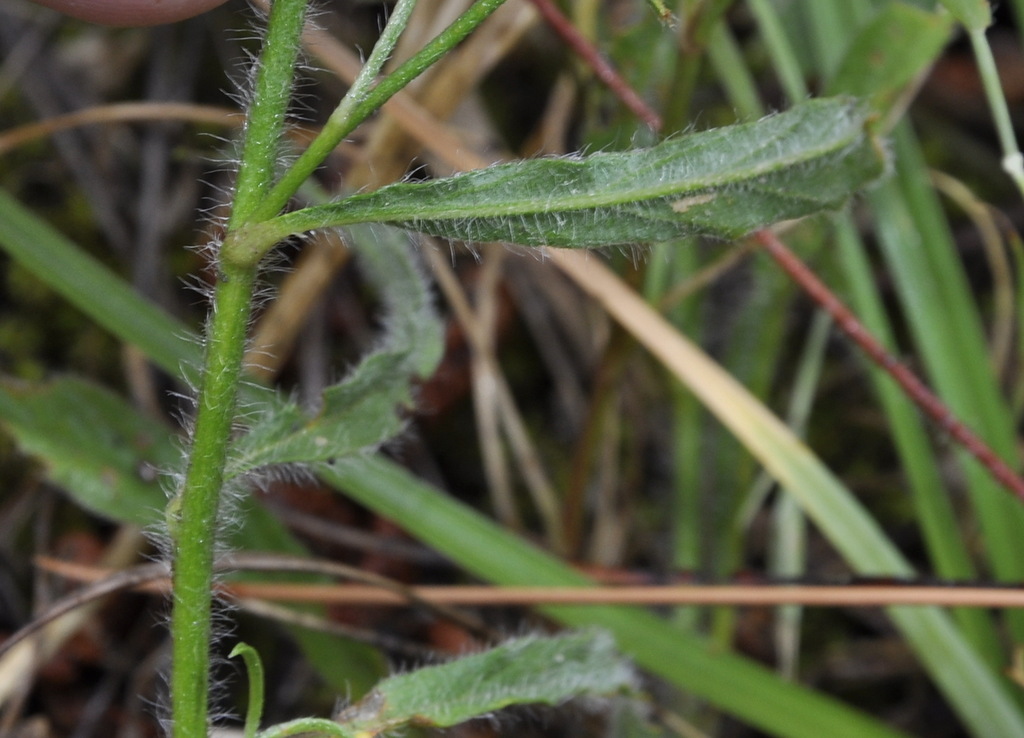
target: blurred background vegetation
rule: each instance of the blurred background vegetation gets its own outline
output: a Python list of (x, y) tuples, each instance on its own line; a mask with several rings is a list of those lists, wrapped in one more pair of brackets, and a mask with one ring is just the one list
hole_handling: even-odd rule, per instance
[[(879, 106), (892, 133), (893, 169), (885, 182), (837, 218), (815, 218), (786, 229), (785, 239), (868, 323), (1016, 468), (1024, 385), (1021, 368), (1020, 195), (999, 168), (1002, 156), (968, 42), (930, 3), (883, 0), (682, 0), (669, 28), (643, 0), (578, 0), (562, 7), (571, 22), (664, 122), (658, 133), (642, 121), (527, 0), (510, 0), (495, 18), (410, 90), (435, 126), (419, 129), (385, 112), (359, 130), (318, 175), (327, 192), (376, 187), (392, 180), (449, 174), (460, 156), (499, 159), (625, 148), (654, 142), (660, 136), (754, 118), (810, 94), (858, 88), (887, 96)], [(423, 243), (448, 325), (446, 359), (419, 390), (420, 411), (387, 454), (421, 477), (582, 568), (614, 582), (792, 578), (843, 583), (855, 572), (736, 440), (616, 323), (543, 258), (512, 248)], [(193, 20), (153, 29), (109, 29), (73, 22), (19, 0), (0, 6), (0, 187), (129, 281), (140, 294), (197, 329), (207, 309), (202, 287), (215, 277), (201, 246), (216, 237), (217, 217), (229, 191), (247, 58), (258, 48), (252, 10), (236, 0)], [(772, 262), (748, 245), (695, 240), (604, 253), (617, 272), (797, 431), (859, 499), (924, 578), (1022, 581), (1024, 557), (994, 543), (997, 520), (1018, 531), (1020, 509), (901, 400)], [(881, 608), (722, 608), (664, 611), (679, 629), (693, 631), (911, 734), (937, 736), (969, 734)], [(3, 700), (0, 735), (153, 736), (167, 651), (162, 600), (123, 593), (107, 603)], [(319, 241), (289, 244), (268, 280), (283, 297), (266, 305), (255, 327), (261, 378), (312, 399), (373, 343), (378, 316), (355, 265)], [(17, 263), (0, 254), (0, 372), (27, 383), (74, 373), (115, 389), (146, 414), (177, 424), (187, 409), (179, 383), (112, 336)], [(0, 441), (0, 633), (13, 631), (71, 585), (32, 568), (38, 552), (89, 564), (107, 560), (116, 543), (146, 557), (145, 540), (73, 504), (7, 436)], [(261, 499), (314, 553), (410, 584), (466, 581), (457, 564), (405, 536), (396, 525), (312, 484), (288, 480), (270, 485)], [(392, 663), (469, 648), (472, 636), (454, 624), (401, 609), (331, 607), (328, 617), (378, 649), (344, 665), (329, 680), (363, 692)], [(338, 48), (312, 50), (294, 98), (295, 136), (323, 121), (345, 89), (345, 68), (371, 48), (386, 8), (368, 0), (322, 0), (314, 21)], [(269, 667), (268, 720), (330, 711), (334, 693), (281, 629), (241, 612), (233, 627), (262, 651)], [(655, 734), (749, 736), (757, 730), (652, 680)], [(842, 67), (851, 45), (876, 39), (880, 56), (912, 45), (893, 7), (920, 8), (937, 29), (905, 80), (875, 82), (869, 66)], [(630, 734), (627, 728), (574, 711), (458, 728), (459, 736)], [(1024, 90), (1024, 62), (1014, 3), (1004, 3), (988, 33), (1010, 109), (1019, 117)], [(974, 612), (957, 619), (997, 675), (1010, 666), (1024, 626), (1015, 616)], [(459, 0), (423, 0), (399, 52), (410, 54), (467, 4)], [(502, 633), (544, 627), (544, 619), (525, 610), (488, 608), (477, 614)], [(15, 139), (19, 127), (94, 108), (99, 121)], [(108, 106), (127, 101), (151, 102), (151, 121)], [(475, 340), (458, 300), (485, 330)], [(237, 711), (237, 696), (226, 690), (223, 709)]]

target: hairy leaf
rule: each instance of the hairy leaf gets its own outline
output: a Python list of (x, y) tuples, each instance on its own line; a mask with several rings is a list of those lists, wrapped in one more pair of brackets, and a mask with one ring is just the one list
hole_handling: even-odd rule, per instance
[(258, 409), (250, 430), (235, 443), (227, 474), (233, 477), (268, 465), (323, 461), (374, 448), (401, 432), (400, 409), (412, 405), (411, 380), (430, 375), (440, 359), (443, 343), (440, 323), (434, 311), (431, 296), (405, 235), (391, 228), (354, 227), (350, 241), (357, 250), (363, 271), (380, 294), (387, 310), (386, 333), (380, 347), (366, 356), (346, 380), (325, 390), (319, 412), (311, 416), (297, 404), (276, 396)]
[(300, 210), (253, 228), (267, 230), (248, 234), (255, 242), (274, 241), (292, 233), (357, 222), (382, 222), (444, 238), (478, 242), (503, 241), (527, 245), (582, 247), (661, 241), (698, 233), (733, 239), (772, 223), (839, 207), (857, 190), (880, 175), (886, 162), (883, 149), (866, 129), (867, 118), (861, 107), (850, 99), (818, 99), (756, 122), (721, 128), (668, 140), (652, 148), (571, 158), (531, 160), (506, 164), (418, 184), (402, 182), (332, 204)]
[(490, 650), (460, 658), (446, 664), (426, 667), (386, 679), (361, 703), (354, 706), (339, 719), (359, 735), (373, 735), (407, 724), (436, 727), (452, 726), (514, 704), (537, 703), (556, 705), (574, 697), (589, 695), (608, 695), (633, 685), (635, 676), (627, 661), (616, 651), (613, 639), (606, 631), (589, 630), (550, 637), (525, 637), (512, 640)]

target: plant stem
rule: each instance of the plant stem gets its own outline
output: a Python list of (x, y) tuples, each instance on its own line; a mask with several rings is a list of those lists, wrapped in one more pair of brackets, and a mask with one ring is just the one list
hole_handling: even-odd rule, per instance
[[(276, 216), (299, 187), (315, 170), (335, 147), (361, 123), (394, 95), (444, 56), (505, 2), (505, 0), (479, 0), (475, 4), (417, 53), (384, 79), (371, 90), (365, 90), (373, 76), (362, 74), (319, 134), (261, 203), (254, 220), (262, 221)], [(405, 26), (398, 24), (400, 8), (396, 6), (395, 14), (387, 25), (400, 31)]]
[(659, 114), (650, 107), (630, 84), (600, 52), (596, 47), (551, 0), (530, 0), (545, 21), (591, 70), (597, 78), (601, 82), (619, 98), (621, 102), (653, 131), (660, 131), (662, 127), (662, 120)]
[(245, 136), (229, 227), (231, 231), (250, 220), (265, 192), (272, 186), (282, 138), (282, 132), (293, 85), (294, 72), (308, 0), (275, 0), (270, 9), (267, 34), (257, 72), (251, 108), (248, 113)]
[(347, 93), (333, 112), (319, 134), (285, 174), (275, 188), (271, 191), (259, 212), (260, 221), (274, 216), (330, 153), (362, 120), (353, 118), (353, 111), (369, 97), (384, 65), (393, 51), (408, 22), (417, 0), (399, 0), (389, 18), (369, 57)]
[[(241, 371), (253, 290), (260, 253), (247, 261), (230, 263), (221, 258), (220, 275), (207, 328), (207, 345), (189, 462), (182, 488), (168, 510), (173, 549), (172, 674), (171, 681), (172, 733), (175, 738), (204, 738), (207, 734), (213, 563), (219, 505)], [(307, 0), (276, 0), (271, 7), (267, 36), (257, 72), (252, 107), (249, 112), (232, 213), (228, 228), (229, 233), (250, 220), (263, 192), (272, 185), (286, 112), (290, 99), (295, 64)]]
[(173, 737), (178, 738), (203, 738), (207, 731), (207, 706), (211, 620), (212, 569), (219, 503), (225, 463), (235, 411), (236, 392), (240, 377), (256, 267), (246, 269), (231, 268), (216, 287), (213, 313), (210, 320), (203, 386), (200, 394), (189, 464), (179, 500), (178, 518), (174, 523), (174, 604), (171, 623), (173, 651), (173, 670), (171, 684), (173, 719)]
[(969, 29), (969, 36), (983, 86), (991, 110), (1003, 153), (1002, 166), (1004, 170), (1013, 180), (1019, 191), (1024, 195), (1024, 156), (1019, 149), (1006, 99), (1002, 89), (997, 66), (987, 39), (984, 27)]
[(790, 275), (811, 298), (835, 320), (837, 326), (870, 357), (873, 362), (889, 374), (911, 400), (940, 428), (947, 433), (985, 468), (994, 479), (1019, 500), (1024, 501), (1024, 479), (1013, 469), (984, 441), (961, 421), (917, 376), (885, 349), (840, 300), (770, 230), (760, 230), (752, 236), (786, 273)]

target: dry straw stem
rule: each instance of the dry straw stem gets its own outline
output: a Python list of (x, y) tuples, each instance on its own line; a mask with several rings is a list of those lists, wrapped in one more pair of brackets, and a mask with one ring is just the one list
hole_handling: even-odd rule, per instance
[(148, 102), (130, 102), (91, 107), (83, 110), (57, 116), (9, 129), (0, 134), (0, 156), (17, 147), (38, 139), (49, 137), (61, 131), (87, 125), (151, 121), (178, 121), (240, 128), (245, 123), (245, 114), (235, 109), (184, 103)]
[[(697, 584), (638, 586), (566, 587), (422, 586), (406, 587), (389, 581), (372, 584), (302, 584), (241, 582), (220, 584), (223, 594), (242, 600), (253, 598), (286, 602), (372, 606), (409, 606), (426, 604), (446, 608), (440, 613), (451, 618), (450, 606), (475, 606), (606, 605), (613, 604), (655, 606), (686, 605), (760, 606), (798, 605), (830, 607), (884, 607), (898, 605), (1001, 608), (1024, 607), (1024, 589), (1007, 587), (918, 585), (905, 583), (824, 585), (790, 584)], [(39, 557), (36, 563), (47, 570), (77, 581), (96, 583), (121, 574), (109, 569)], [(166, 593), (170, 584), (163, 571), (146, 569), (146, 582), (141, 582), (138, 577), (124, 577), (122, 586), (160, 594)], [(230, 561), (233, 569), (248, 570), (269, 568), (278, 569), (284, 565), (282, 557), (273, 556), (262, 562), (257, 558), (247, 563), (247, 556)], [(318, 570), (330, 574), (337, 566), (332, 562), (302, 560), (303, 571)]]
[[(42, 556), (35, 557), (35, 564), (41, 570), (70, 580), (88, 583), (85, 587), (54, 602), (43, 612), (0, 644), (0, 686), (6, 688), (24, 678), (24, 660), (38, 654), (38, 644), (25, 640), (43, 630), (48, 640), (43, 643), (43, 656), (54, 653), (59, 642), (50, 647), (53, 631), (68, 636), (81, 627), (84, 618), (93, 613), (95, 601), (117, 592), (127, 590), (141, 591), (165, 595), (170, 593), (170, 566), (165, 562), (156, 562), (123, 569), (110, 568), (110, 564), (124, 563), (108, 556), (101, 567)], [(421, 600), (413, 589), (397, 581), (333, 561), (280, 554), (237, 553), (217, 558), (215, 568), (218, 572), (259, 571), (303, 573), (357, 582), (362, 586), (395, 594), (402, 603), (423, 608), (440, 618), (450, 620), (472, 633), (490, 638), (494, 633), (475, 618), (440, 602)], [(218, 582), (215, 587), (221, 595), (238, 597), (231, 585)], [(123, 544), (115, 547), (120, 554), (133, 556), (138, 544), (135, 540), (134, 547)], [(288, 600), (288, 597), (274, 597), (271, 590), (264, 599)], [(23, 675), (14, 681), (1, 678), (5, 675)], [(0, 691), (0, 705), (7, 693)]]
[[(421, 601), (436, 604), (473, 606), (612, 605), (674, 606), (679, 605), (764, 606), (795, 605), (831, 607), (884, 607), (900, 605), (1001, 608), (1024, 607), (1024, 591), (1015, 589), (972, 587), (881, 585), (763, 585), (672, 585), (666, 586), (586, 588), (455, 586), (434, 586), (412, 587), (411, 592)], [(408, 605), (409, 601), (392, 592), (364, 585), (274, 585), (238, 584), (227, 588), (237, 598), (292, 599), (302, 602), (356, 605)]]
[[(62, 645), (85, 625), (96, 613), (99, 604), (82, 602), (75, 607), (62, 611), (59, 617), (41, 623), (41, 632), (35, 638), (15, 644), (12, 639), (5, 640), (0, 658), (0, 708), (24, 688), (33, 684), (31, 675), (61, 649)], [(134, 560), (140, 545), (140, 533), (131, 526), (123, 526), (102, 557), (101, 562), (104, 567), (120, 567)]]
[[(549, 545), (556, 552), (565, 553), (566, 545), (563, 533), (558, 495), (544, 468), (540, 455), (530, 437), (527, 425), (516, 405), (513, 394), (496, 358), (492, 338), (493, 298), (481, 302), (481, 311), (475, 315), (451, 268), (436, 251), (427, 251), (427, 257), (439, 284), (469, 340), (473, 350), (474, 386), (480, 424), (487, 436), (483, 449), (485, 460), (491, 460), (489, 480), (495, 482), (492, 494), (496, 495), (496, 507), (502, 513), (503, 521), (518, 529), (518, 516), (510, 489), (505, 489), (504, 478), (503, 460), (497, 458), (501, 453), (501, 443), (496, 426), (500, 422), (517, 458), (520, 471), (542, 519)], [(495, 260), (496, 252), (489, 250), (485, 264), (485, 275), (489, 274), (486, 265), (491, 265), (488, 282), (493, 286), (501, 262)]]
[[(241, 129), (244, 125), (246, 117), (242, 111), (230, 108), (186, 103), (148, 102), (127, 102), (95, 106), (8, 129), (0, 134), (0, 157), (18, 147), (63, 131), (85, 126), (155, 121), (164, 122), (175, 121)], [(315, 137), (317, 132), (314, 128), (293, 126), (286, 132), (296, 144), (305, 145)], [(352, 146), (346, 143), (345, 148)]]

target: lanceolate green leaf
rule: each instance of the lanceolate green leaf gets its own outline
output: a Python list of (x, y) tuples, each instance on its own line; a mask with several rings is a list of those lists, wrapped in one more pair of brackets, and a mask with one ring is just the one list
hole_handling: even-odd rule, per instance
[(869, 134), (865, 112), (850, 99), (818, 99), (761, 120), (667, 140), (653, 148), (572, 158), (530, 160), (506, 164), (419, 184), (399, 183), (324, 206), (307, 208), (243, 230), (227, 250), (262, 250), (288, 235), (315, 229), (368, 221), (381, 222), (445, 238), (476, 242), (503, 241), (526, 245), (584, 247), (668, 240), (695, 233), (734, 238), (775, 222), (836, 208), (884, 170), (883, 147)]

